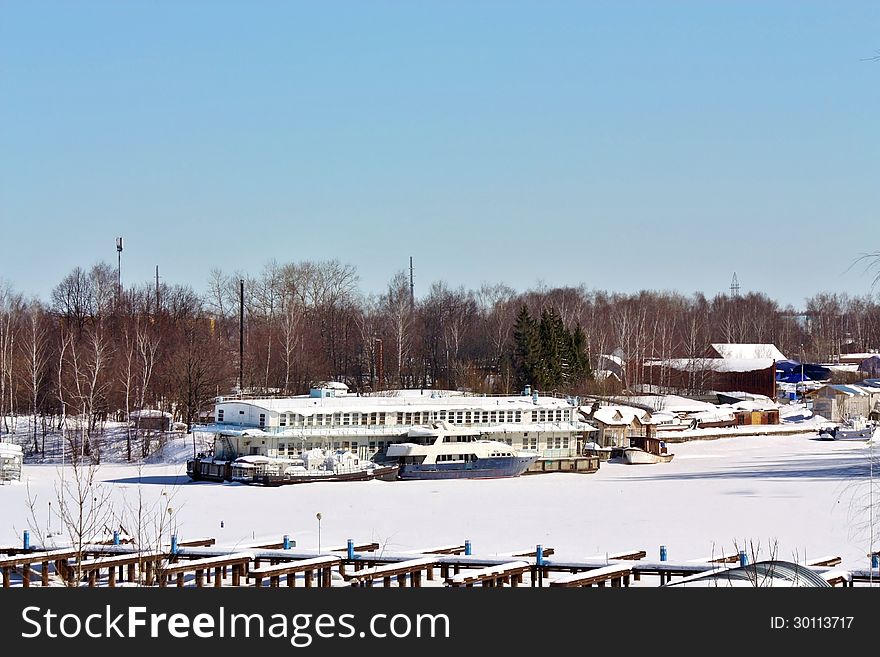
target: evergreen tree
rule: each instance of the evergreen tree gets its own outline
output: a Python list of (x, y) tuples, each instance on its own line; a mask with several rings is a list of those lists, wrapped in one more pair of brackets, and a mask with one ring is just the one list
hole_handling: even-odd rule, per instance
[(571, 334), (570, 346), (571, 382), (573, 385), (592, 377), (588, 356), (586, 350), (586, 336), (580, 324), (578, 323), (573, 334)]
[(512, 363), (516, 385), (521, 389), (526, 385), (538, 386), (538, 367), (540, 359), (540, 345), (537, 325), (524, 304), (517, 316), (513, 329), (514, 347), (512, 355)]
[(566, 331), (561, 319), (551, 307), (542, 311), (539, 327), (540, 351), (541, 356), (538, 366), (538, 384), (540, 389), (545, 390), (564, 385), (565, 373), (567, 366), (567, 360)]

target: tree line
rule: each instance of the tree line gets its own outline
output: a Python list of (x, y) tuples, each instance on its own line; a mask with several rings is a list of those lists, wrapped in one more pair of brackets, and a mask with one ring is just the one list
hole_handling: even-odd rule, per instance
[[(115, 269), (105, 263), (73, 270), (55, 286), (49, 299), (27, 299), (8, 284), (0, 286), (0, 432), (10, 432), (14, 416), (30, 417), (31, 450), (39, 452), (46, 432), (64, 428), (72, 449), (85, 456), (94, 450), (94, 438), (107, 419), (125, 419), (131, 411), (149, 408), (166, 411), (189, 426), (202, 420), (217, 396), (236, 394), (239, 375), (247, 394), (302, 394), (317, 380), (344, 381), (355, 394), (398, 388), (451, 388), (483, 393), (519, 393), (526, 384), (545, 393), (577, 394), (635, 387), (644, 380), (643, 364), (647, 359), (701, 358), (712, 342), (775, 343), (789, 358), (825, 363), (846, 352), (865, 351), (880, 345), (880, 306), (876, 297), (821, 293), (807, 299), (803, 311), (783, 306), (761, 293), (712, 297), (647, 290), (632, 294), (592, 290), (584, 286), (515, 290), (501, 283), (468, 290), (437, 281), (416, 298), (404, 270), (397, 273), (379, 295), (360, 292), (356, 267), (333, 260), (322, 262), (267, 263), (259, 273), (211, 271), (204, 294), (186, 285), (137, 285), (118, 289)], [(607, 378), (600, 356), (615, 353), (627, 364), (618, 377)], [(239, 282), (244, 281), (244, 360), (239, 361)]]

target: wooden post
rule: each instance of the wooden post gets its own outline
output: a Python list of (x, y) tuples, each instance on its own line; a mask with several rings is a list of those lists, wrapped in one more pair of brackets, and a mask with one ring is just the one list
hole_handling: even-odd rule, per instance
[(158, 575), (159, 586), (163, 588), (167, 586), (167, 577), (165, 577), (163, 573)]
[(429, 566), (427, 569), (427, 580), (432, 581), (433, 581), (434, 577), (434, 570), (433, 566)]
[(296, 573), (288, 573), (286, 577), (287, 577), (287, 586), (293, 588), (291, 587), (295, 587)]
[(214, 571), (214, 587), (217, 588), (221, 587), (222, 583), (221, 576), (221, 568), (217, 567)]
[(254, 583), (254, 587), (259, 589), (262, 585), (262, 576), (258, 575), (255, 575), (254, 578), (255, 582)]
[(441, 578), (445, 580), (449, 578), (449, 569), (448, 564), (444, 563), (440, 565), (441, 571)]
[(415, 571), (412, 575), (411, 582), (412, 586), (417, 588), (421, 588), (421, 571)]
[(312, 571), (310, 570), (306, 570), (304, 574), (305, 587), (307, 588), (311, 588), (312, 586)]
[(279, 588), (280, 576), (276, 575), (270, 577), (270, 587), (275, 588)]
[(177, 587), (183, 587), (184, 585), (184, 574), (183, 572), (179, 572), (176, 577), (177, 583)]
[(41, 563), (41, 583), (44, 587), (48, 586), (49, 582), (49, 564), (48, 560)]
[(153, 585), (153, 560), (147, 560), (145, 564), (145, 579), (147, 587)]
[(398, 587), (405, 587), (406, 585), (406, 573), (401, 573), (397, 575), (396, 580), (397, 578)]
[(241, 568), (240, 564), (233, 564), (232, 567), (232, 585), (236, 587), (240, 585), (240, 574)]
[(329, 566), (323, 569), (323, 580), (322, 587), (331, 587), (332, 577), (332, 570)]
[(204, 584), (204, 570), (200, 569), (196, 569), (196, 587), (202, 588)]
[(30, 563), (25, 563), (22, 567), (22, 586), (26, 588), (30, 586)]
[(88, 587), (95, 587), (96, 583), (96, 569), (91, 569), (88, 573)]
[(206, 583), (211, 584), (211, 567), (207, 568), (205, 573), (206, 579)]
[(386, 587), (390, 587), (391, 583), (391, 576), (387, 576), (383, 578), (383, 586)]
[(115, 589), (116, 581), (116, 568), (110, 566), (108, 573), (108, 586)]
[(135, 579), (135, 565), (134, 563), (130, 563), (129, 565), (128, 563), (128, 571), (127, 578), (129, 582), (133, 582)]

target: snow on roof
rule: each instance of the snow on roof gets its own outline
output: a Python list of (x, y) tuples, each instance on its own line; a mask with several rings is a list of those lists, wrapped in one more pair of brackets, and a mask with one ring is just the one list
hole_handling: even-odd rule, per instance
[(606, 425), (630, 425), (637, 417), (642, 424), (652, 423), (651, 414), (644, 410), (632, 407), (622, 406), (602, 406), (593, 414), (592, 418)]
[[(626, 397), (626, 401), (633, 403), (651, 407), (657, 411), (666, 411), (671, 413), (697, 411), (711, 409), (716, 406), (710, 403), (686, 398), (681, 396), (675, 395), (646, 395), (630, 396)], [(624, 398), (618, 397), (622, 402)]]
[(217, 405), (239, 404), (252, 406), (281, 413), (296, 413), (307, 416), (318, 413), (355, 411), (360, 413), (402, 411), (407, 412), (434, 411), (443, 409), (491, 411), (525, 411), (535, 409), (545, 410), (571, 408), (572, 404), (565, 399), (550, 397), (539, 397), (537, 405), (530, 396), (433, 396), (426, 393), (401, 396), (353, 396), (316, 398), (305, 396), (282, 398), (254, 399), (225, 399)]
[(785, 360), (786, 358), (778, 348), (773, 344), (747, 343), (712, 343), (711, 346), (723, 359), (762, 359)]
[(157, 418), (162, 417), (171, 418), (172, 414), (168, 412), (164, 412), (156, 409), (143, 409), (129, 412), (129, 418)]
[(658, 359), (645, 361), (646, 366), (665, 366), (675, 370), (686, 371), (746, 372), (762, 370), (772, 368), (774, 364), (774, 358), (735, 359), (731, 358), (709, 358), (693, 359), (682, 358), (662, 360)]
[(744, 400), (731, 405), (731, 407), (738, 410), (755, 411), (762, 411), (775, 410), (779, 408), (779, 404), (769, 400), (765, 401), (759, 400)]
[(23, 453), (22, 447), (16, 444), (4, 442), (0, 442), (0, 453), (7, 457), (16, 456), (21, 456)]
[(878, 389), (872, 386), (864, 386), (849, 384), (829, 384), (827, 387), (850, 396), (859, 396), (877, 394)]

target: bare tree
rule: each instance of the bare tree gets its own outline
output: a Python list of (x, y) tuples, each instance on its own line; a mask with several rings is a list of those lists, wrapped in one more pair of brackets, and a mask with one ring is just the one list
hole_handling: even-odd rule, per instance
[(42, 307), (38, 302), (34, 301), (29, 305), (27, 315), (27, 327), (21, 347), (25, 361), (24, 377), (29, 397), (29, 404), (32, 423), (33, 452), (45, 454), (45, 430), (43, 434), (43, 447), (41, 451), (38, 441), (38, 417), (45, 392), (44, 378), (46, 374), (49, 358), (49, 339), (44, 320), (45, 313)]

